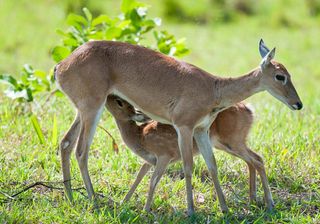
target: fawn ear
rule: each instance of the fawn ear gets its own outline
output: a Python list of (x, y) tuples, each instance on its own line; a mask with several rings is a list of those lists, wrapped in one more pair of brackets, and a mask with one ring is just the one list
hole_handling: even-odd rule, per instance
[(275, 51), (276, 49), (274, 48), (266, 54), (263, 58), (260, 64), (261, 68), (263, 69), (267, 67), (271, 62), (271, 61), (274, 57), (275, 55)]

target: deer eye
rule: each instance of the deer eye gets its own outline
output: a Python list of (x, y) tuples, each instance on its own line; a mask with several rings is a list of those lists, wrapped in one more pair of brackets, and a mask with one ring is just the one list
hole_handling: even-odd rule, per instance
[(116, 101), (119, 107), (123, 107), (123, 103), (121, 102), (122, 101), (117, 99)]
[(277, 74), (276, 76), (275, 74), (275, 80), (278, 81), (282, 82), (283, 84), (284, 85), (285, 85), (287, 80), (286, 81), (286, 76)]

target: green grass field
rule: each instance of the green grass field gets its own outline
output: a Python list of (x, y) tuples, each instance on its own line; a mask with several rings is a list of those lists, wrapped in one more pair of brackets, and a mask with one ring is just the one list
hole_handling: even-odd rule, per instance
[[(163, 27), (178, 37), (186, 37), (191, 53), (183, 59), (214, 74), (225, 76), (236, 76), (244, 73), (259, 65), (258, 41), (262, 36), (269, 47), (277, 46), (276, 59), (286, 65), (298, 92), (304, 104), (304, 109), (295, 113), (266, 92), (258, 94), (248, 99), (255, 109), (255, 120), (249, 139), (249, 146), (263, 156), (275, 204), (275, 210), (270, 213), (266, 212), (263, 202), (263, 194), (260, 180), (258, 186), (258, 202), (255, 206), (248, 203), (248, 173), (244, 162), (219, 151), (215, 151), (219, 169), (219, 177), (231, 213), (225, 216), (221, 213), (211, 179), (208, 175), (204, 161), (199, 157), (195, 159), (193, 182), (196, 211), (195, 217), (189, 218), (185, 215), (186, 205), (185, 180), (181, 179), (182, 167), (181, 163), (172, 165), (158, 186), (151, 215), (142, 210), (146, 199), (149, 177), (144, 179), (129, 204), (120, 205), (121, 200), (127, 192), (141, 164), (141, 160), (131, 153), (122, 141), (113, 119), (106, 110), (99, 124), (108, 129), (115, 138), (120, 148), (120, 153), (116, 154), (112, 148), (112, 140), (98, 127), (91, 149), (89, 159), (89, 168), (95, 191), (100, 194), (99, 201), (102, 206), (100, 213), (95, 213), (86, 195), (76, 160), (72, 157), (72, 184), (74, 188), (83, 188), (74, 192), (75, 202), (72, 206), (64, 198), (60, 160), (57, 150), (57, 144), (54, 132), (58, 130), (59, 140), (67, 130), (73, 119), (75, 113), (68, 99), (53, 97), (45, 103), (46, 96), (38, 97), (38, 103), (32, 104), (32, 109), (38, 118), (46, 143), (40, 144), (26, 109), (17, 109), (16, 104), (0, 93), (0, 223), (7, 223), (192, 223), (320, 223), (320, 136), (319, 126), (320, 114), (320, 44), (319, 39), (320, 31), (318, 18), (307, 18), (303, 7), (296, 6), (289, 15), (296, 13), (302, 19), (294, 26), (280, 26), (265, 15), (240, 19), (231, 23), (222, 24), (210, 23), (203, 25), (192, 23), (178, 24), (165, 19)], [(49, 55), (50, 48), (59, 41), (59, 36), (55, 34), (55, 29), (65, 27), (64, 1), (39, 1), (5, 1), (0, 3), (0, 24), (3, 29), (0, 36), (0, 73), (16, 74), (24, 63), (31, 63), (34, 67), (49, 70), (54, 64)], [(52, 189), (42, 186), (32, 188), (20, 194), (13, 200), (7, 197), (38, 181), (42, 181), (60, 189)], [(156, 7), (160, 4), (156, 1), (150, 1), (152, 16), (160, 16)], [(105, 10), (114, 14), (112, 6), (119, 6), (113, 2)]]

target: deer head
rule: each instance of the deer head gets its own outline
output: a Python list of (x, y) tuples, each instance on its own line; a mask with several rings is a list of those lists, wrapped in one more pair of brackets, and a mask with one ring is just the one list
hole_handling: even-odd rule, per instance
[(260, 64), (262, 73), (261, 84), (263, 88), (276, 98), (288, 106), (291, 110), (298, 110), (302, 109), (303, 105), (299, 97), (295, 88), (292, 83), (290, 74), (287, 70), (284, 65), (273, 60), (275, 55), (275, 47), (270, 51), (265, 45), (263, 40), (261, 38), (259, 45), (259, 49), (262, 60)]
[(132, 121), (144, 123), (150, 121), (150, 118), (138, 111), (136, 111), (134, 107), (126, 101), (115, 95), (109, 95), (106, 102), (106, 106), (109, 111), (117, 120), (126, 121)]

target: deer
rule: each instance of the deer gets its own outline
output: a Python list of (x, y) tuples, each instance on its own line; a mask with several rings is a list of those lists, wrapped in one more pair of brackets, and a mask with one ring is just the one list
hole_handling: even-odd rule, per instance
[[(108, 95), (106, 102), (106, 106), (109, 112), (113, 115), (123, 140), (128, 147), (145, 161), (141, 167), (133, 184), (123, 200), (123, 202), (129, 201), (138, 186), (151, 167), (155, 167), (154, 171), (150, 180), (150, 184), (147, 201), (144, 207), (145, 211), (150, 211), (154, 193), (157, 185), (169, 164), (174, 163), (181, 160), (181, 157), (178, 144), (178, 136), (173, 126), (160, 123), (156, 121), (149, 121), (149, 118), (143, 114), (137, 113), (134, 107), (124, 100), (114, 95)], [(251, 150), (246, 143), (249, 132), (253, 122), (253, 111), (245, 104), (241, 102), (230, 107), (219, 113), (209, 129), (209, 134), (212, 146), (218, 149), (240, 158), (246, 162), (249, 172), (249, 194), (250, 202), (256, 202), (256, 170), (259, 173), (264, 191), (265, 201), (269, 206), (274, 204), (267, 178), (263, 160), (259, 155)], [(199, 154), (199, 150), (195, 142), (193, 145), (193, 156)], [(141, 125), (137, 125), (136, 121), (144, 123)]]
[[(209, 128), (219, 112), (259, 92), (267, 91), (294, 111), (302, 109), (303, 105), (293, 84), (289, 73), (283, 64), (274, 60), (275, 48), (270, 51), (261, 38), (259, 45), (259, 51), (262, 58), (260, 65), (247, 73), (237, 77), (226, 78), (213, 75), (191, 64), (138, 45), (114, 41), (88, 41), (73, 51), (70, 55), (55, 66), (54, 75), (58, 87), (71, 101), (77, 112), (73, 123), (59, 144), (64, 186), (67, 198), (72, 201), (72, 196), (70, 172), (70, 155), (74, 145), (76, 157), (82, 178), (90, 201), (97, 203), (88, 169), (88, 153), (108, 95), (113, 94), (124, 99), (152, 119), (162, 123), (172, 125), (178, 134), (178, 143), (181, 154), (185, 179), (187, 206), (187, 213), (190, 217), (195, 213), (192, 188), (192, 178), (193, 160), (192, 151), (194, 138), (211, 176), (222, 212), (228, 212), (228, 208), (218, 177), (218, 171), (208, 132)], [(272, 207), (271, 203), (268, 207)]]

